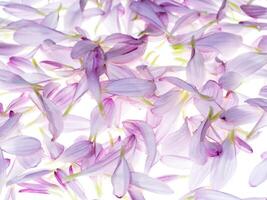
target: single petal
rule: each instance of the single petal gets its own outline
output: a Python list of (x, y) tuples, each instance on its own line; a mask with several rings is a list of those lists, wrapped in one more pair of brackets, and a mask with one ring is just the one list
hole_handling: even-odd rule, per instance
[(200, 165), (196, 163), (194, 164), (193, 165), (190, 172), (189, 183), (189, 188), (192, 190), (198, 188), (200, 185), (205, 179), (209, 174), (211, 169), (211, 163), (212, 163), (209, 159), (204, 165)]
[(111, 180), (113, 187), (113, 193), (116, 197), (121, 198), (127, 193), (130, 183), (130, 170), (127, 162), (123, 156), (122, 156), (111, 178)]
[(263, 86), (260, 90), (259, 95), (264, 96), (262, 97), (267, 97), (267, 86)]
[(238, 73), (244, 77), (244, 78), (251, 75), (263, 67), (267, 64), (267, 54), (251, 52), (249, 52), (240, 55), (231, 60), (226, 63), (226, 70), (227, 72), (232, 71)]
[(239, 105), (241, 106), (236, 106), (232, 107), (224, 112), (220, 115), (220, 118), (228, 123), (231, 123), (237, 126), (244, 124), (250, 123), (256, 121), (256, 120), (259, 116), (259, 115), (253, 108), (253, 107), (245, 105)]
[(25, 156), (30, 155), (40, 150), (41, 149), (41, 145), (40, 141), (35, 138), (27, 136), (24, 136), (20, 135), (22, 136), (17, 136), (10, 138), (0, 145), (2, 150), (8, 153), (13, 154), (19, 156)]
[(126, 79), (110, 80), (105, 83), (105, 88), (104, 88), (107, 93), (124, 96), (135, 97), (152, 96), (156, 88), (155, 84), (151, 81), (146, 80), (142, 79), (134, 78), (128, 78)]
[(262, 98), (252, 98), (245, 101), (245, 102), (251, 105), (252, 106), (259, 107), (263, 109), (265, 111), (267, 111), (267, 100)]
[(138, 136), (140, 134), (144, 138), (144, 142), (147, 150), (147, 157), (145, 167), (145, 172), (148, 172), (153, 165), (156, 157), (157, 149), (155, 135), (153, 130), (146, 122), (138, 120), (127, 120), (129, 121), (124, 121), (123, 124), (124, 128), (130, 132), (130, 133)]
[(192, 137), (190, 145), (189, 156), (193, 161), (199, 164), (205, 164), (207, 161), (207, 157), (206, 150), (204, 144), (204, 139), (208, 129), (209, 128), (211, 123), (209, 119), (208, 118), (204, 120), (203, 120), (197, 129)]
[[(165, 27), (163, 23), (153, 8), (157, 7), (157, 5), (147, 0), (143, 1), (135, 1), (131, 2), (130, 7), (131, 10), (135, 12), (139, 15), (141, 16), (149, 22), (153, 24), (155, 26), (163, 30), (165, 29)], [(161, 10), (163, 8), (157, 8)]]
[(75, 143), (69, 147), (63, 152), (59, 158), (59, 160), (66, 162), (74, 162), (79, 160), (83, 158), (88, 155), (92, 150), (92, 144), (91, 142), (87, 140), (83, 140)]
[(198, 87), (201, 87), (204, 81), (205, 77), (205, 72), (204, 59), (201, 53), (197, 50), (196, 49), (192, 49), (192, 53), (191, 58), (187, 64), (186, 69), (186, 75), (188, 83), (189, 83)]
[(252, 153), (253, 153), (253, 149), (252, 148), (247, 142), (240, 138), (241, 137), (236, 136), (235, 138), (235, 142), (237, 146), (247, 152)]
[(38, 166), (38, 165), (41, 161), (43, 157), (43, 151), (41, 148), (40, 150), (33, 153), (29, 155), (25, 156), (17, 156), (17, 159), (20, 164), (21, 165), (26, 169), (33, 168), (37, 166)]
[(89, 53), (97, 47), (98, 46), (91, 41), (89, 40), (81, 40), (76, 43), (72, 49), (71, 53), (71, 57), (74, 59), (77, 59), (82, 57)]
[(36, 24), (34, 25), (29, 25), (21, 28), (17, 30), (14, 34), (14, 40), (20, 44), (29, 45), (38, 45), (42, 43), (44, 42), (42, 41), (49, 39), (54, 41), (55, 42), (60, 42), (67, 38), (65, 36), (64, 34), (60, 32), (45, 26)]
[(251, 173), (249, 178), (249, 182), (250, 186), (255, 187), (259, 185), (264, 182), (267, 178), (267, 159), (266, 159), (262, 161), (257, 165), (255, 166)]
[(20, 118), (21, 118), (22, 114), (18, 113), (15, 114), (10, 116), (8, 120), (5, 122), (4, 123), (0, 128), (0, 138), (3, 138), (7, 136), (18, 126)]
[(173, 193), (172, 189), (166, 184), (163, 182), (155, 178), (150, 177), (142, 173), (134, 172), (132, 172), (131, 175), (131, 184), (142, 189), (148, 190), (148, 191), (160, 194), (169, 194)]
[(48, 170), (40, 170), (36, 171), (36, 170), (34, 171), (26, 172), (16, 176), (11, 179), (7, 182), (7, 185), (15, 184), (28, 181), (30, 180), (34, 180), (42, 177), (43, 176), (44, 176), (50, 173), (52, 171)]
[(253, 18), (266, 18), (267, 16), (267, 8), (265, 7), (264, 7), (257, 5), (253, 5), (250, 4), (246, 5), (241, 5), (240, 8), (249, 16)]
[(220, 156), (214, 158), (212, 168), (210, 179), (212, 187), (215, 189), (223, 187), (229, 180), (231, 178), (235, 171), (237, 162), (236, 157), (236, 152), (235, 145), (228, 139), (226, 139), (223, 143), (223, 151), (220, 155)]
[(223, 32), (217, 32), (208, 35), (196, 40), (195, 42), (196, 48), (203, 49), (214, 50), (224, 55), (231, 55), (231, 53), (241, 46), (242, 42), (242, 37), (231, 33)]
[(11, 56), (12, 54), (12, 56), (18, 53), (24, 49), (24, 46), (15, 44), (3, 43), (5, 42), (0, 42), (0, 55), (9, 56)]
[(195, 192), (195, 196), (197, 200), (241, 200), (241, 199), (237, 197), (230, 194), (229, 194), (222, 192), (214, 190), (206, 189), (200, 189)]
[(225, 73), (224, 72), (223, 77), (222, 75), (218, 81), (219, 85), (223, 88), (227, 90), (233, 90), (239, 87), (244, 77), (240, 74), (236, 72), (230, 71)]
[(52, 135), (54, 140), (58, 138), (60, 134), (63, 130), (63, 117), (61, 112), (58, 108), (51, 100), (44, 97), (40, 99), (42, 99), (42, 103), (47, 116), (47, 118), (49, 122), (49, 129)]
[(3, 10), (8, 13), (16, 17), (26, 19), (35, 19), (41, 16), (41, 12), (33, 7), (20, 3), (9, 3), (5, 5), (4, 6)]

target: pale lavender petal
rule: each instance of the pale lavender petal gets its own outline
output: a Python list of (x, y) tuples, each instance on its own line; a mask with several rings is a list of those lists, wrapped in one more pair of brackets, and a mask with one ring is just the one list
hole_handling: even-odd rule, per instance
[(233, 90), (239, 87), (244, 77), (239, 73), (231, 71), (228, 72), (226, 72), (222, 77), (221, 76), (218, 82), (221, 87), (227, 90)]
[(0, 138), (6, 137), (7, 136), (18, 126), (20, 118), (21, 118), (22, 114), (18, 113), (15, 114), (10, 116), (8, 120), (0, 127)]
[(54, 41), (55, 42), (60, 42), (66, 39), (66, 38), (65, 34), (50, 28), (46, 26), (36, 24), (34, 25), (29, 25), (25, 27), (23, 27), (17, 30), (14, 34), (14, 40), (20, 44), (31, 45), (38, 45), (42, 43), (44, 42), (42, 41), (49, 39)]
[(242, 149), (244, 149), (244, 151), (251, 153), (253, 153), (253, 149), (252, 148), (247, 142), (240, 138), (241, 137), (236, 136), (235, 138), (235, 142), (238, 147)]
[(259, 185), (264, 182), (267, 178), (267, 159), (266, 159), (262, 161), (257, 165), (255, 166), (251, 173), (249, 178), (249, 182), (252, 187), (255, 187)]
[(172, 189), (166, 184), (158, 179), (150, 177), (145, 174), (136, 172), (132, 172), (131, 175), (131, 184), (142, 189), (147, 190), (151, 192), (162, 194), (169, 194), (173, 193)]
[(138, 136), (138, 134), (142, 135), (143, 139), (144, 137), (144, 142), (146, 146), (147, 152), (147, 157), (145, 167), (145, 172), (148, 172), (153, 165), (156, 157), (157, 149), (155, 135), (153, 130), (146, 122), (137, 120), (130, 120), (128, 121), (124, 121), (123, 124), (124, 128), (130, 132), (130, 133)]
[(32, 172), (26, 172), (16, 176), (8, 181), (7, 184), (8, 185), (15, 184), (23, 182), (30, 180), (32, 180), (40, 178), (43, 176), (44, 176), (50, 173), (52, 171), (48, 170), (40, 170), (36, 171), (36, 170)]
[(260, 91), (259, 94), (260, 95), (264, 97), (267, 97), (267, 86), (263, 86)]
[(10, 138), (2, 143), (4, 144), (0, 144), (1, 149), (6, 152), (12, 154), (19, 156), (25, 156), (30, 155), (40, 150), (41, 149), (41, 145), (40, 141), (35, 138), (27, 136), (24, 136), (20, 135), (22, 136), (17, 136)]
[(186, 69), (186, 73), (187, 81), (193, 85), (198, 86), (196, 87), (201, 87), (204, 81), (205, 77), (205, 70), (204, 59), (202, 55), (198, 50), (194, 49), (192, 49), (192, 53), (190, 61), (187, 64)]
[(89, 40), (81, 40), (76, 43), (72, 49), (71, 53), (71, 57), (74, 59), (80, 58), (84, 56), (88, 53), (91, 53), (89, 52), (93, 50), (98, 46), (91, 41)]
[(196, 40), (196, 48), (212, 50), (214, 50), (224, 55), (231, 55), (231, 53), (241, 46), (242, 42), (242, 38), (241, 36), (230, 33), (224, 32), (216, 32), (218, 33), (213, 33)]
[(156, 88), (155, 84), (151, 81), (142, 79), (134, 78), (128, 78), (126, 79), (110, 80), (105, 83), (105, 89), (104, 87), (105, 92), (112, 94), (124, 96), (135, 97), (152, 96)]
[(2, 42), (0, 42), (0, 55), (9, 56), (14, 55), (18, 53), (24, 49), (24, 46), (15, 44), (11, 44)]
[(214, 190), (206, 189), (198, 189), (200, 190), (196, 190), (195, 195), (196, 199), (199, 200), (241, 200), (241, 199), (237, 197), (230, 194), (229, 194), (222, 192)]
[(161, 162), (170, 167), (177, 169), (189, 169), (191, 167), (192, 163), (192, 161), (187, 157), (178, 156), (174, 155), (165, 155), (160, 158)]
[(83, 140), (75, 143), (69, 147), (63, 152), (59, 158), (59, 160), (61, 160), (65, 162), (74, 162), (79, 160), (90, 154), (90, 153), (92, 150), (92, 144), (88, 139), (87, 141)]
[(127, 193), (130, 183), (131, 176), (129, 167), (127, 162), (124, 157), (121, 157), (121, 158), (111, 178), (111, 180), (113, 187), (113, 193), (116, 197), (121, 198)]
[(42, 99), (43, 106), (47, 116), (47, 118), (49, 122), (49, 129), (52, 135), (54, 140), (58, 138), (60, 134), (63, 130), (63, 117), (61, 112), (58, 108), (51, 100), (44, 97)]
[(259, 98), (252, 98), (245, 101), (245, 102), (251, 105), (252, 106), (259, 107), (263, 109), (265, 111), (267, 111), (267, 99)]
[(213, 161), (212, 169), (210, 178), (211, 184), (214, 189), (217, 189), (222, 187), (227, 183), (234, 173), (236, 168), (237, 163), (236, 156), (236, 152), (235, 145), (228, 139), (226, 139), (223, 144), (223, 151), (219, 157), (215, 157)]

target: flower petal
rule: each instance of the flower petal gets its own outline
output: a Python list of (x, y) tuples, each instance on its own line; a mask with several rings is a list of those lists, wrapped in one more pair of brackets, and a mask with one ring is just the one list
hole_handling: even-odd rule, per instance
[(127, 193), (130, 183), (130, 170), (127, 162), (123, 156), (122, 156), (111, 178), (112, 183), (113, 187), (113, 193), (116, 197), (121, 198)]
[(19, 156), (25, 156), (30, 155), (40, 150), (41, 149), (41, 145), (40, 141), (35, 138), (27, 136), (24, 136), (20, 135), (22, 136), (17, 136), (7, 139), (9, 140), (4, 141), (4, 143), (0, 145), (2, 150), (8, 153), (13, 154)]
[(117, 95), (133, 97), (137, 97), (152, 96), (156, 88), (155, 84), (151, 81), (146, 80), (142, 79), (134, 78), (126, 78), (128, 79), (123, 79), (113, 80), (107, 81), (105, 87), (105, 91), (108, 93)]
[(267, 178), (267, 159), (266, 159), (262, 161), (257, 165), (255, 166), (251, 173), (249, 178), (249, 182), (250, 186), (255, 187), (259, 185), (264, 182)]
[(173, 193), (172, 189), (166, 184), (158, 179), (152, 178), (142, 173), (134, 172), (132, 172), (131, 175), (131, 184), (142, 189), (148, 190), (148, 191), (160, 194), (169, 194)]

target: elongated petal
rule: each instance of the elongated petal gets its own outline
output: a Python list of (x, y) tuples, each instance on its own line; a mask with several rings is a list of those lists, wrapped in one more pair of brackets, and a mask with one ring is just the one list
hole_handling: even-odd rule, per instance
[(42, 98), (42, 100), (43, 106), (46, 112), (48, 121), (49, 121), (49, 129), (52, 135), (53, 135), (53, 139), (57, 139), (61, 132), (62, 132), (63, 128), (63, 119), (61, 111), (58, 108), (52, 101), (46, 98)]
[(245, 77), (246, 77), (254, 73), (263, 67), (267, 64), (267, 54), (263, 54), (251, 52), (247, 52), (249, 53), (245, 53), (238, 56), (226, 63), (226, 71), (231, 71), (236, 72)]
[(126, 79), (121, 79), (109, 81), (107, 81), (105, 86), (105, 90), (107, 93), (119, 95), (124, 96), (135, 97), (152, 96), (156, 88), (154, 83), (151, 81), (141, 79), (133, 78), (130, 78)]
[(267, 8), (265, 7), (260, 6), (256, 5), (241, 5), (240, 8), (249, 16), (253, 18), (266, 18), (267, 16)]
[(29, 181), (27, 180), (32, 180), (40, 178), (45, 175), (49, 174), (52, 171), (48, 170), (37, 170), (39, 171), (34, 170), (36, 171), (26, 172), (21, 174), (17, 176), (16, 176), (7, 182), (7, 185), (16, 184), (22, 182)]
[(236, 168), (237, 161), (236, 160), (236, 152), (234, 144), (228, 139), (226, 139), (223, 144), (223, 151), (219, 157), (215, 157), (213, 163), (212, 170), (210, 178), (213, 188), (217, 189), (223, 187), (229, 180), (232, 176)]
[(111, 178), (112, 183), (113, 187), (113, 194), (119, 198), (123, 197), (127, 192), (130, 184), (130, 176), (131, 176), (129, 167), (127, 162), (124, 157), (122, 157), (119, 162)]
[(161, 194), (169, 194), (173, 193), (172, 189), (166, 184), (158, 179), (152, 178), (144, 174), (136, 172), (132, 172), (131, 175), (131, 184), (142, 189), (148, 190), (148, 191)]
[(9, 118), (0, 128), (0, 137), (2, 137), (2, 138), (9, 135), (18, 125), (20, 119), (22, 115), (22, 114), (17, 113), (13, 115), (9, 117)]
[(38, 45), (42, 43), (43, 43), (44, 40), (50, 39), (54, 41), (55, 42), (59, 42), (64, 40), (65, 39), (65, 35), (64, 34), (60, 32), (45, 26), (44, 26), (36, 24), (35, 25), (31, 25), (18, 29), (14, 34), (14, 40), (20, 44), (31, 45)]
[(35, 138), (27, 136), (16, 136), (7, 140), (2, 144), (0, 145), (2, 150), (8, 153), (20, 156), (25, 156), (30, 155), (40, 150), (41, 149), (41, 145), (40, 141)]
[(205, 72), (204, 59), (200, 52), (197, 50), (193, 49), (192, 52), (192, 57), (188, 63), (186, 69), (186, 74), (188, 82), (198, 87), (202, 86), (203, 82), (205, 78)]
[(144, 139), (147, 151), (147, 157), (145, 167), (145, 171), (148, 172), (153, 165), (154, 163), (157, 151), (156, 141), (154, 132), (153, 130), (146, 122), (142, 121), (134, 120), (129, 120), (131, 121), (127, 121), (123, 122), (124, 127), (131, 133), (136, 135), (141, 134)]
[(2, 42), (0, 42), (0, 55), (9, 56), (16, 54), (24, 49), (24, 46), (15, 44), (11, 44)]
[(84, 56), (86, 56), (84, 55), (91, 52), (89, 51), (95, 50), (93, 49), (97, 47), (92, 41), (88, 40), (82, 40), (78, 42), (77, 42), (72, 49), (71, 53), (71, 57), (74, 59), (80, 58)]
[(205, 119), (207, 120), (203, 120), (200, 125), (197, 129), (192, 137), (189, 154), (190, 158), (195, 162), (199, 164), (205, 164), (207, 160), (207, 156), (204, 144), (204, 138), (211, 123), (209, 119)]
[(230, 72), (226, 72), (222, 77), (221, 76), (218, 82), (221, 87), (227, 90), (233, 90), (239, 87), (244, 77), (239, 73), (231, 71)]
[(92, 145), (90, 141), (82, 141), (75, 143), (66, 149), (62, 154), (59, 159), (65, 162), (72, 162), (77, 161), (85, 157), (86, 156), (90, 153), (92, 149)]
[(240, 106), (236, 106), (232, 107), (224, 112), (220, 115), (220, 118), (229, 123), (231, 123), (237, 126), (240, 125), (250, 123), (256, 121), (259, 115), (258, 114), (252, 107), (244, 105), (242, 107), (242, 105)]
[(130, 5), (130, 9), (131, 9), (139, 15), (143, 17), (151, 23), (157, 27), (163, 30), (165, 29), (164, 25), (160, 18), (159, 18), (154, 10), (150, 7), (152, 3), (152, 1), (150, 5), (148, 0), (144, 1), (133, 1)]
[(195, 196), (197, 200), (241, 200), (241, 199), (237, 197), (230, 194), (229, 194), (222, 192), (214, 190), (206, 189), (200, 189), (195, 192)]
[(242, 42), (242, 38), (239, 36), (231, 33), (223, 32), (216, 32), (218, 33), (213, 33), (204, 37), (200, 39), (196, 40), (196, 47), (201, 49), (201, 48), (214, 50), (222, 54), (224, 54), (228, 55), (241, 46)]
[(252, 187), (255, 187), (259, 185), (264, 182), (267, 178), (267, 159), (264, 160), (257, 165), (255, 167), (252, 171), (249, 178), (249, 182)]
[(260, 107), (261, 108), (265, 111), (267, 111), (267, 100), (262, 98), (252, 98), (245, 101), (245, 102), (251, 105), (252, 106)]

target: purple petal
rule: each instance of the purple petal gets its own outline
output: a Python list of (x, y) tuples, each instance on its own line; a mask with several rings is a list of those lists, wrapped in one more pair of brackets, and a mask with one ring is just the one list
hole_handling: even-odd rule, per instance
[(259, 98), (252, 98), (245, 101), (245, 102), (251, 105), (252, 106), (259, 107), (263, 109), (265, 111), (267, 111), (267, 99)]
[(242, 139), (240, 137), (236, 136), (235, 138), (235, 142), (238, 147), (245, 150), (246, 152), (253, 153), (253, 150), (251, 146), (246, 142)]
[(0, 55), (9, 56), (13, 55), (18, 53), (24, 49), (24, 46), (19, 45), (15, 44), (11, 44), (2, 42), (0, 42)]
[(242, 81), (242, 80), (244, 77), (240, 74), (236, 72), (230, 71), (231, 72), (227, 72), (221, 77), (220, 78), (218, 81), (219, 85), (223, 88), (227, 90), (233, 90), (239, 87)]
[(89, 53), (97, 47), (98, 46), (91, 41), (89, 40), (81, 40), (76, 43), (72, 49), (71, 54), (71, 56), (73, 59), (77, 59), (82, 57)]
[(166, 184), (158, 179), (152, 178), (144, 174), (136, 172), (132, 172), (131, 175), (131, 184), (142, 189), (152, 192), (160, 194), (169, 194), (173, 193), (172, 189)]
[(128, 79), (123, 79), (113, 80), (107, 81), (105, 87), (105, 92), (112, 94), (124, 96), (135, 97), (137, 97), (152, 96), (156, 88), (155, 84), (151, 81), (146, 80), (142, 79), (132, 78), (126, 78)]
[(0, 137), (2, 138), (7, 136), (18, 126), (20, 118), (21, 118), (22, 114), (17, 113), (13, 115), (9, 117), (9, 118), (0, 128)]
[(241, 5), (240, 8), (249, 16), (253, 18), (266, 18), (267, 16), (267, 8), (265, 7), (260, 6), (256, 5)]
[(113, 187), (113, 193), (116, 197), (121, 198), (127, 193), (130, 183), (130, 176), (131, 176), (129, 167), (127, 162), (124, 157), (121, 157), (121, 158), (111, 178), (111, 180)]
[(19, 156), (25, 156), (30, 155), (40, 150), (41, 149), (41, 145), (40, 141), (35, 138), (27, 136), (16, 136), (7, 140), (2, 144), (1, 145), (1, 149), (6, 152), (12, 154)]

